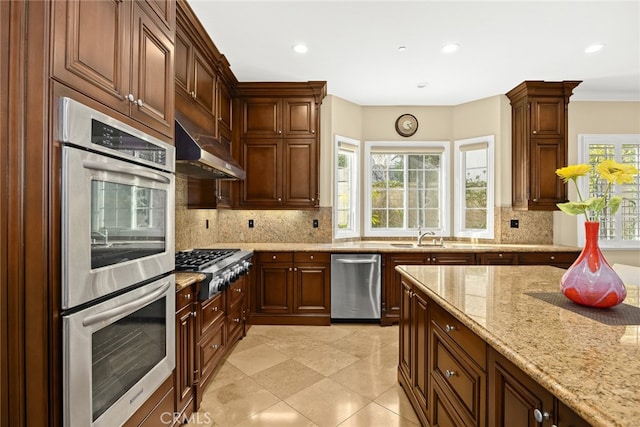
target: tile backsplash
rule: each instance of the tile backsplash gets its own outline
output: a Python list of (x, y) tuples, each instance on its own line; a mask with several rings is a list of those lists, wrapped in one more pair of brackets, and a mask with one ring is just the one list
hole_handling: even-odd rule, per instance
[[(179, 175), (176, 180), (176, 250), (205, 247), (221, 243), (332, 243), (332, 209), (327, 207), (311, 210), (239, 210), (217, 209), (187, 209), (187, 179)], [(553, 212), (537, 211), (515, 211), (509, 207), (497, 207), (495, 213), (495, 239), (491, 242), (507, 244), (553, 244)], [(512, 219), (518, 220), (518, 228), (511, 228)], [(318, 220), (318, 228), (313, 227), (314, 220)], [(253, 228), (249, 228), (249, 220), (253, 220)]]

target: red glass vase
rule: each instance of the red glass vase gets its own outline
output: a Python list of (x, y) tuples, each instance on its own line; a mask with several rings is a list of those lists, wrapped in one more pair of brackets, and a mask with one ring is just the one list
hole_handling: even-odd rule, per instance
[(586, 306), (600, 308), (606, 308), (615, 306), (623, 302), (627, 294), (625, 286), (621, 279), (606, 261), (598, 245), (599, 222), (586, 221), (585, 226), (585, 234), (586, 240), (585, 245), (579, 257), (563, 275), (561, 281), (561, 290), (564, 295), (575, 303)]

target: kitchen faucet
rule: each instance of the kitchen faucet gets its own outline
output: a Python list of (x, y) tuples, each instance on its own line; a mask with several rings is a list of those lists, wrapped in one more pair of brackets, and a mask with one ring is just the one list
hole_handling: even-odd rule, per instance
[[(428, 235), (435, 236), (435, 232), (433, 231), (427, 231), (423, 233), (422, 232), (420, 227), (419, 226), (418, 233), (418, 237), (417, 246), (421, 246), (423, 245), (422, 241), (424, 237)], [(443, 237), (441, 236), (439, 241), (439, 245), (442, 246), (444, 245)], [(436, 243), (435, 237), (433, 240), (433, 244), (435, 247)]]
[[(103, 243), (104, 245), (108, 245), (108, 231), (107, 227), (103, 227), (96, 231), (92, 231), (92, 235), (97, 235), (103, 238), (104, 239)], [(96, 243), (96, 239), (93, 239), (93, 243)], [(104, 233), (101, 233), (100, 230), (104, 230)]]

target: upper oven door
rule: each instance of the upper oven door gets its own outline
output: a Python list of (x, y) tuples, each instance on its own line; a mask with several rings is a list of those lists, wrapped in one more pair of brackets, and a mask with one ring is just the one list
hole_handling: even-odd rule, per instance
[(68, 309), (170, 271), (174, 270), (174, 175), (70, 146), (63, 146), (62, 157), (62, 309)]

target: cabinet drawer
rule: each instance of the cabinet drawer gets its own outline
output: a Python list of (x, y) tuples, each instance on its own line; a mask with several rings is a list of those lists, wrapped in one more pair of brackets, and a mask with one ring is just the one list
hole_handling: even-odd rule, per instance
[(199, 365), (202, 377), (206, 378), (216, 366), (217, 361), (221, 358), (224, 352), (226, 343), (224, 322), (214, 324), (217, 325), (203, 338), (199, 344)]
[(577, 258), (579, 254), (576, 252), (534, 252), (528, 253), (520, 253), (518, 256), (518, 263), (524, 265), (539, 265), (570, 266)]
[(229, 308), (243, 299), (245, 292), (245, 281), (244, 277), (236, 281), (229, 287), (227, 291), (229, 302)]
[(294, 252), (294, 263), (300, 263), (304, 262), (307, 263), (311, 262), (314, 263), (330, 263), (331, 259), (331, 254), (328, 252)]
[(242, 305), (238, 304), (232, 307), (231, 307), (227, 321), (228, 321), (228, 334), (229, 339), (233, 339), (236, 335), (241, 332), (241, 329), (243, 325), (243, 320)]
[(517, 255), (512, 252), (503, 252), (497, 253), (484, 253), (479, 255), (480, 260), (479, 264), (486, 265), (512, 265), (517, 264)]
[(486, 374), (473, 364), (469, 357), (458, 352), (454, 343), (450, 344), (442, 331), (438, 328), (434, 328), (432, 333), (433, 359), (432, 375), (433, 381), (437, 382), (443, 390), (446, 390), (458, 415), (465, 420), (465, 424), (477, 426), (484, 425), (484, 412)]
[(192, 290), (191, 286), (188, 286), (176, 293), (176, 300), (175, 304), (176, 312), (189, 305), (194, 301), (196, 296)]
[(257, 255), (258, 262), (264, 263), (271, 262), (293, 262), (293, 252), (262, 252)]
[(200, 316), (201, 320), (200, 329), (200, 336), (204, 335), (212, 326), (216, 322), (223, 318), (225, 313), (225, 302), (224, 293), (218, 293), (218, 294), (201, 304), (201, 311)]
[(469, 329), (451, 315), (432, 303), (432, 324), (440, 330), (443, 335), (448, 337), (454, 342), (476, 362), (481, 367), (486, 367), (486, 345), (484, 341)]

